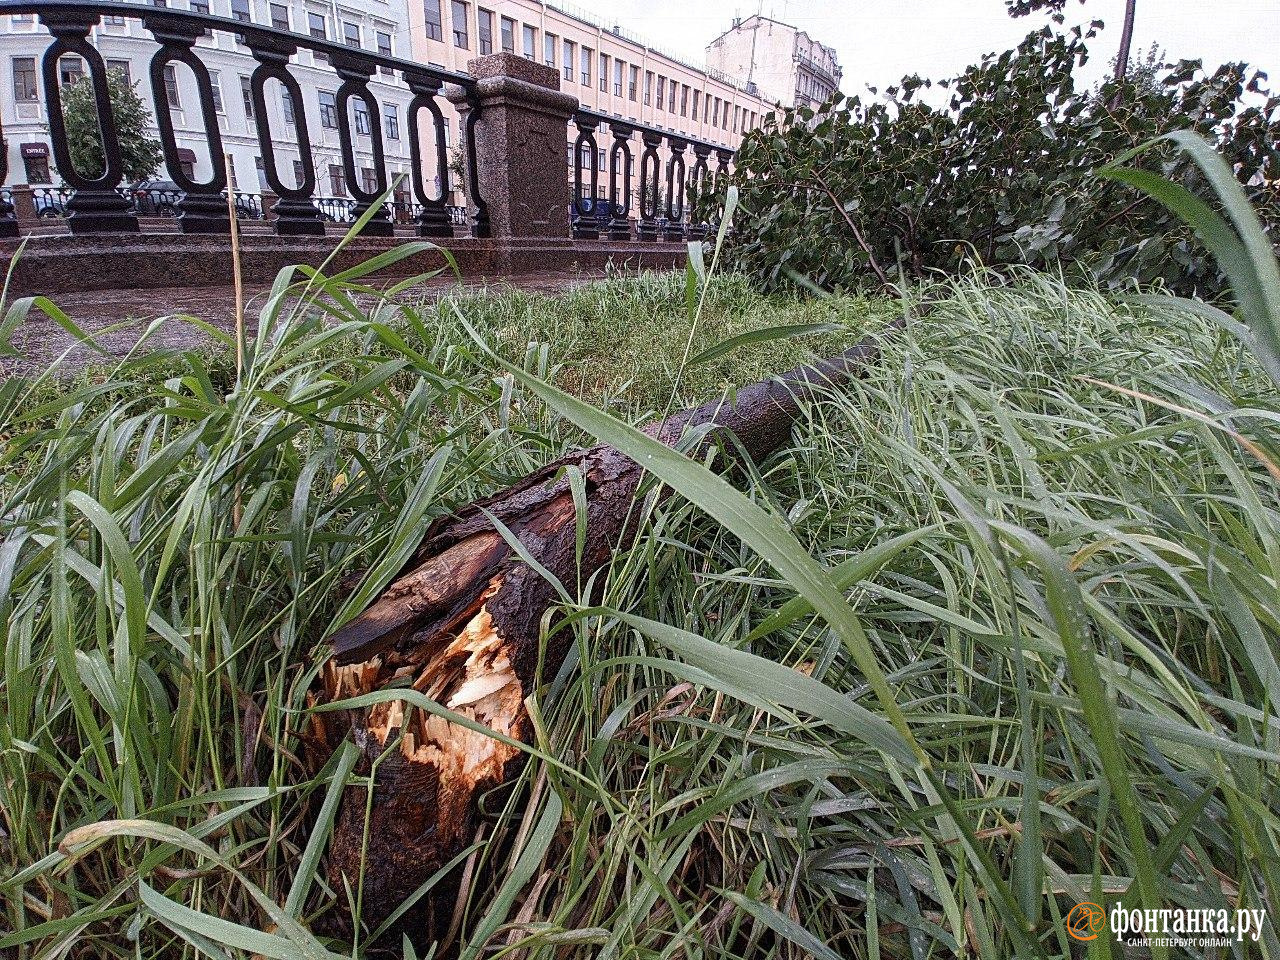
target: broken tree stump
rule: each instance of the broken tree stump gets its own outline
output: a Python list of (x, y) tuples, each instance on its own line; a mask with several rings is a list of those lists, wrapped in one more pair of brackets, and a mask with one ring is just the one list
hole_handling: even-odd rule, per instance
[[(559, 631), (540, 652), (543, 615), (559, 601), (554, 586), (514, 554), (488, 518), (495, 515), (538, 562), (563, 582), (585, 582), (631, 544), (637, 524), (632, 506), (645, 471), (615, 447), (600, 445), (563, 457), (504, 490), (432, 524), (413, 558), (369, 607), (330, 636), (332, 656), (323, 668), (315, 702), (330, 703), (406, 682), (436, 702), (514, 740), (528, 741), (531, 732), (523, 701), (537, 687), (539, 659), (554, 673), (566, 655), (570, 634)], [(313, 714), (317, 741), (332, 749), (349, 737), (361, 751), (355, 772), (366, 775), (402, 732), (399, 748), (379, 761), (371, 806), (364, 787), (348, 787), (339, 808), (328, 850), (327, 873), (334, 890), (354, 889), (363, 873), (363, 922), (376, 926), (474, 838), (477, 795), (514, 778), (525, 755), (516, 748), (425, 711), (412, 711), (408, 730), (400, 700), (363, 709)], [(747, 456), (758, 461), (784, 443), (802, 406), (816, 391), (855, 378), (878, 353), (880, 335), (873, 335), (837, 356), (740, 389), (733, 398), (678, 413), (644, 430), (670, 446), (690, 429), (711, 425), (702, 447), (729, 430)], [(440, 936), (454, 909), (457, 882), (442, 885), (404, 915), (399, 925), (417, 939)], [(580, 569), (576, 557), (576, 511), (569, 483), (562, 472), (571, 465), (581, 471), (586, 486), (586, 536)]]

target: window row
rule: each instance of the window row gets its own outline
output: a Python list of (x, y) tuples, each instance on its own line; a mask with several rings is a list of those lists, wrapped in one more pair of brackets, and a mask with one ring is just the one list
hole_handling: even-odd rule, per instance
[[(597, 85), (600, 92), (638, 102), (640, 94), (640, 67), (544, 30), (539, 45), (539, 29), (531, 24), (518, 24), (512, 17), (500, 16), (496, 24), (500, 51), (515, 54), (518, 34), (521, 56), (561, 69), (564, 81), (588, 86)], [(644, 104), (697, 121), (701, 112), (711, 125), (736, 134), (755, 128), (759, 117), (757, 113), (726, 101), (672, 78), (645, 71)], [(470, 4), (462, 0), (448, 0), (452, 41), (459, 49), (470, 49), (469, 30)], [(495, 12), (478, 6), (476, 13), (477, 50), (482, 55), (495, 53)], [(426, 37), (441, 42), (445, 40), (444, 0), (424, 0)]]
[[(393, 57), (393, 26), (380, 24), (369, 26), (347, 19), (339, 19), (340, 31), (337, 35), (346, 46), (364, 49), (366, 36), (371, 44), (369, 48), (386, 57)], [(263, 24), (282, 31), (301, 32), (304, 24), (293, 15), (289, 4), (268, 1), (264, 17), (255, 20), (250, 0), (230, 0), (230, 17), (242, 22)], [(307, 33), (313, 38), (326, 41), (332, 39), (328, 14), (307, 10), (305, 26)], [(193, 12), (206, 15), (211, 13), (209, 0), (188, 0), (187, 7)], [(30, 27), (34, 22), (34, 15), (11, 15), (10, 20), (16, 26)], [(122, 25), (127, 21), (122, 16), (105, 16), (103, 21), (109, 25)], [(152, 6), (169, 7), (168, 0), (152, 0)], [(381, 74), (390, 75), (393, 71), (387, 67), (380, 67)], [(318, 54), (318, 59), (327, 59)]]

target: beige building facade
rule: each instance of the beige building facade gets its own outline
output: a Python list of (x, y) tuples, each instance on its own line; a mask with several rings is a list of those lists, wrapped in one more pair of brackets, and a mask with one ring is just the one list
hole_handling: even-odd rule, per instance
[[(749, 83), (684, 61), (647, 43), (644, 39), (616, 25), (609, 25), (570, 5), (527, 0), (422, 0), (421, 5), (412, 4), (408, 33), (413, 60), (465, 74), (469, 59), (506, 51), (554, 68), (560, 73), (560, 90), (577, 97), (582, 108), (708, 142), (734, 151), (746, 133), (759, 125), (772, 107)], [(597, 135), (597, 169), (603, 173), (611, 136), (603, 126)], [(447, 108), (450, 149), (459, 142), (458, 114)], [(685, 151), (687, 169), (692, 169), (693, 155)], [(660, 150), (665, 170), (667, 148)], [(570, 126), (568, 144), (577, 134)]]
[(764, 16), (754, 15), (738, 22), (707, 47), (707, 61), (709, 68), (743, 78), (754, 86), (770, 105), (814, 107), (828, 99), (839, 89), (842, 73), (835, 51), (793, 26)]

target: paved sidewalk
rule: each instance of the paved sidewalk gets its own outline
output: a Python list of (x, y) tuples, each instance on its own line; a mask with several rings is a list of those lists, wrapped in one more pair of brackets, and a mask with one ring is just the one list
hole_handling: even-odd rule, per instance
[[(128, 325), (103, 335), (96, 342), (112, 356), (122, 357), (135, 347), (151, 320), (176, 314), (191, 314), (223, 330), (233, 330), (235, 295), (232, 287), (200, 288), (189, 287), (91, 292), (58, 296), (55, 302), (82, 330), (92, 333), (123, 322)], [(0, 380), (16, 374), (38, 375), (66, 351), (70, 351), (60, 367), (68, 376), (87, 364), (105, 360), (100, 354), (79, 344), (73, 336), (38, 309), (33, 309), (11, 340), (20, 357), (0, 357)], [(437, 278), (402, 294), (406, 300), (417, 301), (460, 290), (473, 291), (511, 287), (552, 294), (599, 278), (584, 274), (543, 273), (476, 283)], [(148, 340), (149, 349), (184, 349), (208, 343), (209, 338), (194, 325), (177, 319), (165, 322)], [(270, 288), (256, 285), (245, 290), (248, 317), (253, 323), (257, 307)]]

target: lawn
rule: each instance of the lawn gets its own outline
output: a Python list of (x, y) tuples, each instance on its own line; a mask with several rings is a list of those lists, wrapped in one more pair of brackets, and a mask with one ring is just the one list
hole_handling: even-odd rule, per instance
[[(572, 655), (530, 695), (534, 751), (513, 789), (486, 797), (476, 844), (455, 868), (465, 890), (440, 951), (468, 956), (775, 957), (1075, 956), (1060, 919), (1078, 901), (1186, 907), (1265, 908), (1280, 885), (1277, 875), (1276, 582), (1280, 569), (1274, 387), (1236, 340), (1200, 316), (1132, 304), (1027, 272), (1010, 279), (983, 274), (913, 290), (906, 300), (761, 298), (733, 276), (713, 279), (694, 326), (683, 275), (618, 278), (555, 297), (515, 293), (352, 311), (339, 293), (289, 316), (265, 314), (238, 388), (230, 353), (143, 358), (66, 383), (9, 381), (0, 391), (6, 442), (0, 469), (0, 615), (7, 626), (0, 739), (0, 896), (5, 906), (0, 948), (21, 956), (427, 956), (431, 947), (370, 926), (336, 937), (332, 919), (359, 891), (329, 889), (320, 863), (344, 771), (307, 757), (308, 694), (351, 577), (403, 553), (433, 520), (591, 440), (495, 365), (480, 345), (628, 422), (642, 422), (830, 351), (906, 315), (866, 378), (809, 404), (785, 448), (730, 478), (842, 586), (863, 639), (827, 626), (767, 560), (690, 499), (674, 496), (651, 508), (635, 546), (615, 561), (595, 614), (574, 618)], [(858, 711), (904, 717), (919, 766), (883, 749)], [(732, 336), (795, 323), (827, 325), (809, 337), (761, 340), (697, 364), (687, 362)], [(862, 642), (888, 680), (888, 705), (854, 660)], [(1235, 955), (1278, 950), (1272, 926)]]

